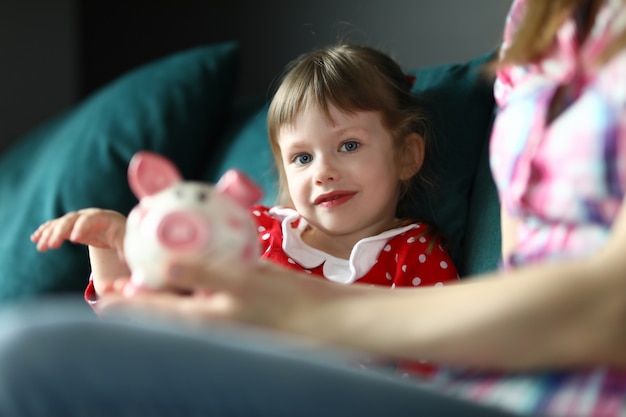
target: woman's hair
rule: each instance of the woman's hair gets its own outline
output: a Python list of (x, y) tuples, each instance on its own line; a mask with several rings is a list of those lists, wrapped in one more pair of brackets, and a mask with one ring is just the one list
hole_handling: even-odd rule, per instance
[[(421, 136), (425, 142), (426, 155), (423, 166), (427, 164), (426, 158), (429, 152), (430, 128), (426, 114), (414, 99), (410, 91), (411, 87), (409, 79), (396, 62), (387, 55), (371, 47), (346, 44), (341, 44), (316, 50), (302, 55), (288, 64), (270, 105), (268, 115), (268, 131), (270, 144), (275, 160), (279, 176), (279, 187), (278, 204), (288, 205), (292, 203), (288, 193), (278, 140), (281, 128), (293, 125), (300, 111), (310, 106), (315, 106), (330, 115), (329, 106), (334, 106), (344, 112), (375, 111), (380, 113), (383, 125), (390, 130), (394, 141), (396, 160), (400, 158), (406, 144), (405, 137), (414, 131)], [(424, 169), (420, 169), (414, 177), (400, 184), (400, 206), (405, 200), (414, 181), (429, 182), (424, 176)]]
[[(528, 0), (525, 6), (524, 16), (509, 46), (504, 50), (499, 65), (522, 65), (534, 62), (540, 59), (549, 52), (555, 41), (557, 32), (566, 19), (576, 12), (586, 15), (587, 27), (583, 28), (583, 33), (587, 34), (598, 11), (606, 0)], [(626, 29), (624, 29), (610, 42), (598, 58), (598, 64), (606, 62), (618, 52), (626, 47)], [(626, 5), (626, 0), (621, 1)]]

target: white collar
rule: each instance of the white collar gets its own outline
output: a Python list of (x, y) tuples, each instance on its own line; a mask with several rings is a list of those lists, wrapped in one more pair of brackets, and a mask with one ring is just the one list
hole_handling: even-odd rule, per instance
[[(308, 245), (302, 240), (301, 235), (308, 225), (305, 219), (300, 216), (295, 210), (284, 207), (274, 207), (270, 209), (269, 214), (281, 221), (283, 236), (282, 249), (291, 259), (306, 269), (313, 269), (323, 264), (323, 275), (331, 281), (344, 284), (351, 284), (364, 276), (375, 264), (381, 251), (386, 247), (388, 241), (393, 237), (417, 227), (417, 225), (413, 224), (389, 230), (374, 236), (368, 237), (359, 241), (352, 250), (349, 260), (338, 258)], [(298, 222), (296, 228), (291, 224)]]

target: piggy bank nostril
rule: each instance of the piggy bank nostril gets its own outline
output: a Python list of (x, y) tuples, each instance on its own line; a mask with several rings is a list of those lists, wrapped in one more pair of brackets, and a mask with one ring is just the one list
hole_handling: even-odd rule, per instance
[(193, 227), (188, 224), (178, 224), (174, 225), (168, 224), (161, 228), (160, 235), (166, 240), (173, 242), (187, 242), (195, 240), (197, 234), (197, 230)]
[(168, 214), (161, 219), (157, 227), (157, 238), (161, 244), (170, 249), (178, 251), (192, 251), (206, 244), (209, 237), (209, 227), (202, 217), (189, 212), (174, 212)]

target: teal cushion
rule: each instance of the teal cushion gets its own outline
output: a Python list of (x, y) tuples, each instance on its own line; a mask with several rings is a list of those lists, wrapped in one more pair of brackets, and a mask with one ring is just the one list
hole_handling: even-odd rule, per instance
[(222, 174), (232, 167), (238, 169), (249, 175), (263, 190), (263, 197), (260, 203), (269, 206), (274, 205), (277, 195), (277, 174), (269, 144), (266, 123), (268, 106), (264, 99), (244, 99), (235, 103), (226, 129), (220, 143), (211, 154), (210, 160), (202, 177), (207, 181), (216, 182)]
[(137, 201), (127, 186), (126, 171), (129, 160), (136, 151), (146, 149), (161, 153), (172, 159), (187, 178), (196, 178), (201, 175), (207, 156), (214, 145), (212, 141), (221, 131), (226, 109), (235, 89), (238, 66), (238, 44), (230, 42), (198, 47), (177, 53), (140, 67), (105, 86), (74, 108), (23, 138), (0, 158), (0, 300), (23, 298), (44, 293), (83, 291), (90, 273), (86, 247), (65, 243), (61, 249), (38, 254), (28, 236), (43, 222), (72, 210), (93, 206), (108, 208), (127, 213)]
[[(436, 66), (409, 72), (417, 78), (412, 90), (430, 113), (434, 127), (434, 147), (429, 165), (434, 184), (432, 188), (421, 190), (418, 198), (419, 204), (412, 209), (412, 214), (434, 223), (448, 241), (450, 252), (458, 267), (463, 265), (462, 256), (468, 243), (464, 239), (474, 180), (485, 142), (488, 140), (495, 103), (493, 98), (492, 81), (483, 70), (485, 64), (493, 57), (493, 52), (478, 57), (465, 63)], [(462, 268), (461, 273), (466, 274)]]
[(463, 275), (474, 275), (494, 270), (499, 266), (501, 255), (500, 208), (496, 187), (489, 166), (489, 141), (485, 140), (481, 153), (473, 185), (465, 231), (462, 244), (464, 248), (460, 262), (460, 269)]

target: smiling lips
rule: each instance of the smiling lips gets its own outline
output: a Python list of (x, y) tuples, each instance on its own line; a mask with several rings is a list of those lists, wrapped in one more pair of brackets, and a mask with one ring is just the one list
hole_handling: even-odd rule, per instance
[(343, 204), (350, 200), (356, 193), (351, 191), (336, 191), (318, 196), (314, 201), (313, 204), (325, 208), (332, 208)]

